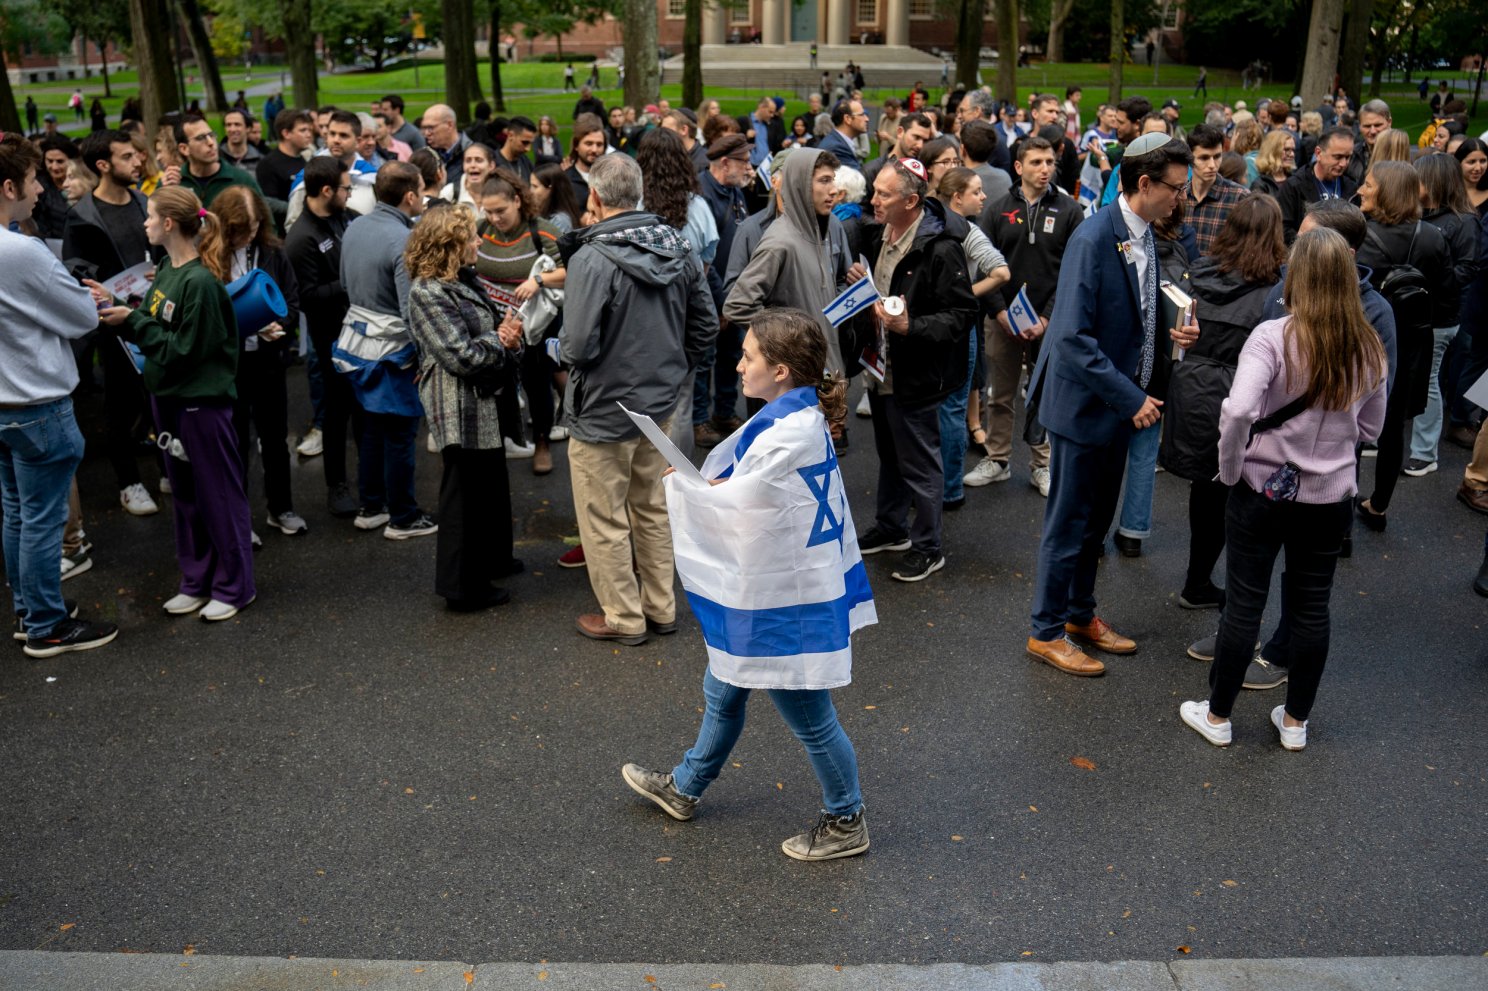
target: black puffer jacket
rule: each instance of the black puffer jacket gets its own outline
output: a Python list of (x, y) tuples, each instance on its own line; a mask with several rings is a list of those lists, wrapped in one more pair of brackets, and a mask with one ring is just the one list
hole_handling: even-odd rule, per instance
[(1217, 451), (1221, 405), (1229, 393), (1241, 351), (1252, 330), (1263, 320), (1262, 315), (1273, 281), (1246, 282), (1238, 272), (1221, 271), (1215, 258), (1203, 257), (1191, 270), (1191, 295), (1195, 298), (1200, 335), (1197, 341), (1172, 368), (1163, 417), (1165, 424), (1161, 453), (1161, 464), (1175, 475), (1193, 481), (1211, 481), (1218, 472)]
[(1439, 300), (1433, 295), (1433, 326), (1446, 327), (1460, 324), (1463, 296), (1476, 278), (1482, 260), (1478, 259), (1478, 242), (1480, 234), (1480, 223), (1475, 214), (1460, 214), (1445, 209), (1425, 214), (1422, 219), (1438, 229), (1447, 243), (1451, 256), (1454, 277), (1448, 292)]
[[(1369, 235), (1356, 254), (1357, 263), (1372, 269), (1376, 287), (1383, 286), (1393, 269), (1408, 263), (1420, 271), (1425, 280), (1431, 299), (1431, 322), (1433, 327), (1454, 326), (1458, 319), (1455, 282), (1450, 249), (1444, 237), (1436, 227), (1425, 221), (1385, 225), (1369, 219)], [(1434, 338), (1429, 330), (1422, 334), (1397, 324), (1398, 368), (1390, 402), (1403, 403), (1404, 416), (1419, 415), (1426, 407)], [(1452, 300), (1450, 313), (1443, 303), (1449, 296)]]

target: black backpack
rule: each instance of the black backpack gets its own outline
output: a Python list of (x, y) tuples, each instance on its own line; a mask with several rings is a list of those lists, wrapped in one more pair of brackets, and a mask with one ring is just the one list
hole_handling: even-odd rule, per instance
[[(1415, 243), (1421, 228), (1421, 222), (1417, 220), (1404, 261), (1392, 267), (1376, 290), (1390, 304), (1395, 321), (1398, 340), (1414, 342), (1432, 339), (1432, 315), (1428, 284), (1422, 272), (1411, 263)], [(1384, 258), (1389, 256), (1386, 246), (1375, 230), (1370, 228), (1365, 235)]]

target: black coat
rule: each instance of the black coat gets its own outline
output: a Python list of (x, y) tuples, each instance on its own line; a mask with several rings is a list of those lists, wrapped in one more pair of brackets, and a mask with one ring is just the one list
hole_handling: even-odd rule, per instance
[[(1432, 301), (1432, 326), (1455, 325), (1457, 313), (1438, 312), (1438, 300), (1451, 292), (1454, 280), (1450, 250), (1444, 237), (1432, 224), (1423, 221), (1384, 225), (1370, 219), (1367, 224), (1370, 235), (1356, 253), (1357, 264), (1371, 268), (1375, 287), (1382, 287), (1393, 269), (1408, 263), (1422, 272)], [(1397, 323), (1397, 375), (1390, 402), (1403, 404), (1404, 416), (1419, 415), (1426, 407), (1434, 342), (1430, 329), (1423, 334)], [(1413, 234), (1416, 243), (1411, 247)]]
[(1440, 210), (1423, 216), (1423, 220), (1438, 229), (1446, 240), (1450, 252), (1454, 276), (1450, 290), (1439, 299), (1432, 296), (1433, 325), (1437, 327), (1460, 326), (1464, 294), (1476, 279), (1482, 262), (1478, 255), (1478, 243), (1481, 225), (1476, 214), (1458, 214), (1449, 210)]
[(1204, 257), (1194, 266), (1190, 281), (1190, 294), (1196, 301), (1197, 320), (1201, 329), (1199, 339), (1172, 368), (1163, 418), (1166, 423), (1160, 456), (1164, 467), (1178, 477), (1197, 482), (1210, 482), (1218, 472), (1217, 448), (1221, 405), (1230, 391), (1241, 350), (1253, 329), (1261, 322), (1273, 282), (1247, 283), (1238, 273), (1221, 271), (1213, 257)]
[[(64, 262), (80, 259), (96, 267), (95, 278), (101, 281), (109, 279), (146, 259), (140, 258), (124, 259), (100, 216), (92, 193), (82, 197), (67, 214), (62, 234)], [(130, 190), (130, 198), (139, 212), (140, 224), (144, 224), (147, 215), (146, 198), (136, 190)], [(152, 249), (151, 253), (157, 263), (163, 255), (162, 249)]]
[(339, 332), (349, 305), (349, 299), (341, 281), (341, 242), (348, 224), (355, 214), (347, 212), (338, 217), (321, 218), (308, 209), (301, 214), (285, 239), (284, 252), (294, 269), (300, 303), (309, 326), (314, 330)]
[[(919, 407), (939, 402), (966, 383), (968, 337), (979, 316), (979, 303), (972, 291), (963, 241), (969, 229), (967, 221), (932, 199), (925, 201), (924, 212), (913, 245), (892, 272), (888, 294), (905, 296), (909, 318), (908, 335), (887, 334), (894, 397), (904, 407)], [(857, 356), (876, 340), (876, 322), (870, 310), (855, 319), (843, 341), (844, 359), (851, 369), (858, 366)], [(884, 233), (883, 224), (864, 222), (862, 250), (872, 264), (881, 251)]]

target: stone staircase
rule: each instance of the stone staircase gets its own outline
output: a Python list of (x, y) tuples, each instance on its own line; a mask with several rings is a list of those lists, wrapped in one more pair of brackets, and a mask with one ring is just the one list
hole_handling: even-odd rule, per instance
[[(835, 83), (836, 74), (851, 60), (860, 66), (868, 88), (884, 87), (907, 90), (916, 80), (923, 80), (928, 88), (938, 87), (942, 62), (933, 55), (908, 46), (862, 45), (818, 46), (818, 68), (810, 68), (809, 43), (795, 42), (782, 45), (703, 45), (702, 52), (704, 86), (750, 88), (782, 95), (793, 93), (799, 98), (818, 89), (821, 72), (828, 71)], [(683, 59), (679, 54), (662, 63), (662, 83), (681, 83)]]

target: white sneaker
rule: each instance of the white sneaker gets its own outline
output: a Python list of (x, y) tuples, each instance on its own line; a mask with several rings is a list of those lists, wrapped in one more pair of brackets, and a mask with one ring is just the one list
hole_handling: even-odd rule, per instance
[(556, 425), (549, 431), (548, 438), (550, 442), (559, 442), (566, 441), (570, 435), (568, 428), (560, 425)]
[(871, 407), (868, 393), (865, 389), (856, 407), (855, 412), (858, 417), (867, 418), (871, 418)]
[(170, 615), (185, 615), (198, 611), (210, 601), (204, 597), (198, 597), (185, 594), (177, 594), (165, 602), (163, 608)]
[(1230, 720), (1218, 725), (1212, 724), (1208, 721), (1209, 705), (1208, 701), (1186, 701), (1180, 704), (1180, 716), (1182, 721), (1216, 747), (1226, 747), (1232, 743), (1232, 726)]
[(432, 454), (440, 454), (440, 447), (431, 431), (426, 437), (426, 450)]
[(81, 550), (71, 555), (64, 554), (61, 560), (61, 580), (65, 581), (78, 576), (91, 569), (93, 565), (91, 558), (86, 552)]
[[(215, 599), (208, 602), (197, 615), (203, 620), (209, 622), (218, 622), (230, 619), (239, 614), (240, 608)], [(252, 603), (255, 599), (251, 598), (244, 607)]]
[(132, 515), (143, 516), (154, 514), (158, 512), (159, 508), (143, 485), (139, 483), (135, 483), (120, 491), (120, 503), (125, 510)]
[(168, 477), (161, 477), (158, 488), (159, 492), (163, 495), (169, 495), (173, 493), (173, 488)]
[(305, 520), (292, 510), (276, 515), (271, 513), (267, 517), (267, 524), (277, 528), (287, 536), (297, 536), (308, 532), (308, 526)]
[(1041, 496), (1048, 498), (1050, 490), (1051, 477), (1049, 467), (1036, 467), (1031, 470), (1030, 484), (1038, 490)]
[(311, 427), (295, 448), (296, 452), (300, 457), (308, 458), (321, 455), (324, 450), (323, 434), (321, 428)]
[(532, 459), (535, 455), (535, 444), (518, 445), (509, 437), (504, 439), (504, 446), (506, 458), (514, 460)]
[(974, 487), (984, 486), (996, 482), (1002, 482), (1007, 480), (1012, 476), (1008, 464), (984, 456), (980, 462), (963, 476), (963, 485)]
[(1307, 741), (1307, 721), (1298, 727), (1289, 727), (1284, 723), (1285, 711), (1285, 705), (1279, 705), (1271, 711), (1271, 721), (1278, 731), (1282, 747), (1289, 751), (1300, 751), (1305, 748)]

